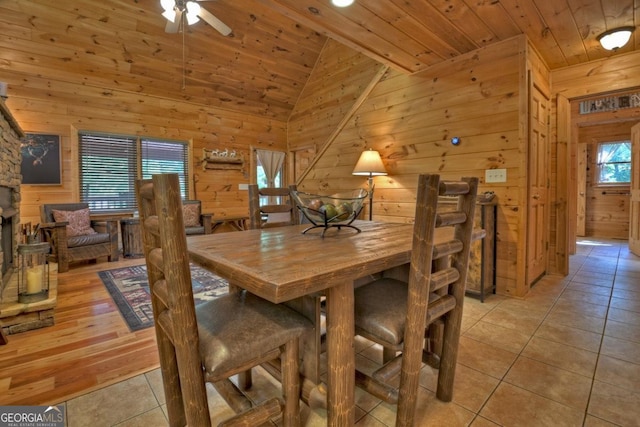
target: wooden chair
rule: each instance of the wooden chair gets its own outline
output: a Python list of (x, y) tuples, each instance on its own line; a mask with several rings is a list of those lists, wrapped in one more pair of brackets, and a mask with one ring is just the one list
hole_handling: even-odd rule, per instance
[[(252, 229), (275, 227), (287, 225), (299, 224), (299, 212), (291, 196), (291, 191), (296, 191), (296, 186), (291, 184), (288, 188), (280, 187), (260, 188), (254, 183), (249, 186), (249, 205), (250, 227)], [(260, 197), (268, 197), (268, 203), (261, 205), (260, 203)]]
[[(142, 180), (137, 183), (137, 195), (143, 233), (144, 249), (155, 321), (155, 327), (170, 426), (211, 426), (205, 383), (210, 381), (238, 415), (220, 424), (226, 426), (259, 425), (282, 413), (284, 426), (296, 426), (300, 424), (299, 397), (300, 389), (299, 366), (299, 338), (311, 325), (309, 321), (284, 305), (271, 303), (246, 292), (240, 291), (224, 295), (195, 307), (194, 302), (182, 213), (178, 178), (177, 174), (158, 174), (151, 180)], [(281, 356), (283, 400), (274, 398), (254, 407), (243, 393), (230, 381), (229, 377)]]
[[(297, 187), (293, 184), (288, 187), (268, 188), (259, 189), (257, 185), (251, 184), (249, 188), (250, 229), (271, 228), (299, 224), (299, 213), (291, 195), (291, 191), (295, 191)], [(321, 298), (306, 296), (284, 303), (311, 320), (315, 327), (303, 337), (301, 348), (303, 354), (301, 371), (305, 380), (302, 393), (303, 401), (308, 402), (311, 389), (320, 382), (320, 356), (325, 339), (325, 331), (321, 317)], [(279, 368), (271, 362), (262, 366), (276, 378), (280, 378)], [(251, 384), (250, 372), (246, 372), (242, 378), (242, 385), (248, 388)], [(260, 196), (266, 196), (270, 197), (270, 203), (260, 206)], [(269, 215), (275, 216), (277, 219), (268, 220)]]
[[(473, 234), (473, 222), (478, 178), (464, 178), (458, 182), (441, 181), (439, 175), (420, 175), (419, 180), (412, 252), (406, 281), (399, 269), (391, 270), (378, 279), (355, 290), (355, 333), (400, 353), (370, 376), (356, 372), (356, 383), (369, 392), (390, 403), (398, 403), (397, 426), (412, 426), (414, 421), (421, 365), (430, 356), (423, 350), (427, 326), (440, 319), (444, 324), (443, 345), (437, 387), (437, 397), (444, 401), (451, 401), (452, 395), (464, 298), (470, 246)], [(452, 195), (458, 199), (457, 210), (448, 212), (437, 212), (439, 197)], [(443, 240), (433, 240), (441, 233), (447, 237)], [(395, 386), (400, 375), (399, 387)]]
[(46, 241), (51, 244), (53, 258), (58, 264), (58, 272), (65, 272), (69, 270), (70, 263), (74, 262), (92, 260), (105, 257), (111, 262), (119, 260), (118, 235), (118, 221), (114, 219), (106, 219), (98, 221), (89, 219), (89, 205), (85, 203), (64, 203), (60, 204), (44, 204), (40, 206), (41, 222), (40, 227)]
[(213, 214), (209, 213), (202, 213), (201, 204), (201, 200), (185, 200), (183, 203), (183, 215), (185, 222), (185, 230), (187, 235), (211, 234), (213, 229), (212, 224), (212, 220)]

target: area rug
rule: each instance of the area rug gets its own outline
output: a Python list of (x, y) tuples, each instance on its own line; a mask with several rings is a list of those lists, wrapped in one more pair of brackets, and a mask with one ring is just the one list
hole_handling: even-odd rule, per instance
[[(113, 299), (131, 331), (135, 331), (153, 326), (153, 313), (145, 265), (140, 265), (97, 272), (99, 276)], [(196, 305), (215, 298), (228, 291), (228, 282), (212, 273), (195, 265), (191, 265), (194, 299)]]

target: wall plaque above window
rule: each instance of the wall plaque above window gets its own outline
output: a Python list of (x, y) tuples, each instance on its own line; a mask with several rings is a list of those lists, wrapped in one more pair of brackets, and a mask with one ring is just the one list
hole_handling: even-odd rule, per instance
[(612, 111), (629, 108), (640, 107), (640, 92), (637, 93), (620, 95), (606, 97), (590, 100), (580, 102), (580, 114), (585, 114)]

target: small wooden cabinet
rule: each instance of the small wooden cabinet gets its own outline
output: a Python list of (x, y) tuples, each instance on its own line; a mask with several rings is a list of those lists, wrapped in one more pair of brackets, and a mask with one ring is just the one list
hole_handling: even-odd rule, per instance
[(120, 222), (122, 242), (123, 256), (126, 258), (131, 258), (144, 256), (141, 232), (140, 221), (137, 217), (135, 218), (129, 218), (121, 219)]
[(475, 222), (477, 228), (481, 228), (485, 230), (486, 236), (481, 240), (472, 243), (466, 293), (469, 295), (477, 295), (483, 303), (486, 294), (495, 293), (495, 268), (496, 228), (496, 218), (497, 204), (493, 201), (489, 202), (479, 202), (476, 206)]
[[(496, 218), (497, 204), (495, 200), (487, 202), (478, 202), (476, 206), (475, 218), (474, 227), (486, 230), (486, 235), (483, 239), (473, 242), (470, 253), (469, 268), (468, 272), (466, 294), (471, 295), (478, 296), (482, 302), (487, 294), (494, 293), (496, 285), (495, 280)], [(445, 206), (444, 210), (455, 209), (456, 205), (452, 203), (450, 206), (441, 202), (440, 207)]]

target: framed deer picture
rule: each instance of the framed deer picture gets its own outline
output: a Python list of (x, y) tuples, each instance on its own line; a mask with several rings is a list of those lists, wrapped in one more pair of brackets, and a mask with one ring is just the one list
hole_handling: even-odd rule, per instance
[(41, 185), (59, 185), (62, 183), (61, 178), (61, 157), (60, 136), (56, 135), (27, 133), (21, 141), (21, 148), (22, 160), (21, 164), (22, 184)]

